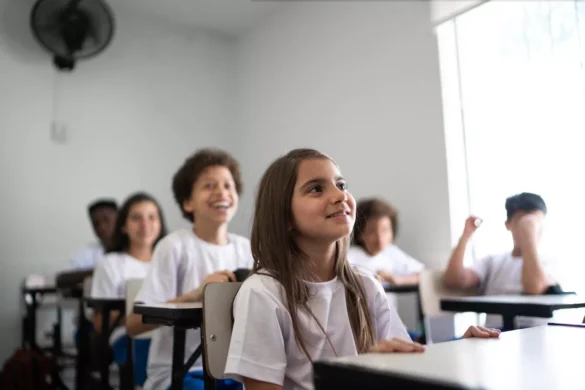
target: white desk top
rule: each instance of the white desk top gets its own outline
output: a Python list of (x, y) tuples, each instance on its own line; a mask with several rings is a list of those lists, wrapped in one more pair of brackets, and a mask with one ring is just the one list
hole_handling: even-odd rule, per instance
[(325, 361), (336, 366), (351, 366), (382, 373), (394, 373), (399, 375), (458, 385), (467, 388), (480, 388), (490, 390), (550, 390), (557, 389), (562, 390), (584, 388), (583, 366), (585, 349), (585, 328), (547, 325), (533, 328), (503, 333), (499, 339), (467, 339), (431, 345), (422, 354), (372, 354), (332, 359)]
[(443, 300), (463, 302), (476, 302), (514, 304), (533, 304), (556, 305), (568, 305), (582, 303), (585, 305), (585, 298), (583, 297), (572, 294), (561, 294), (559, 295), (494, 295), (463, 297), (453, 297), (443, 298)]
[(195, 309), (202, 309), (202, 302), (195, 302), (193, 303), (166, 303), (152, 304), (136, 303), (135, 306), (139, 306), (144, 307), (162, 309), (176, 310)]

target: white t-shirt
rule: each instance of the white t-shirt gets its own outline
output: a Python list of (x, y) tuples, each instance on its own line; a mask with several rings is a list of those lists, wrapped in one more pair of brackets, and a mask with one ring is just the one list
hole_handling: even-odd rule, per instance
[[(480, 290), (483, 295), (523, 294), (522, 275), (523, 258), (519, 257), (513, 257), (511, 252), (502, 254), (487, 256), (474, 264), (471, 268), (477, 275), (480, 281)], [(525, 327), (541, 325), (548, 320), (529, 317), (522, 317), (520, 316), (516, 318), (517, 327)], [(540, 260), (544, 269), (553, 279), (558, 280), (555, 276), (555, 262), (551, 259), (541, 255)], [(503, 324), (501, 315), (487, 315), (486, 322), (486, 326), (496, 328), (502, 328)]]
[(424, 264), (413, 258), (400, 249), (396, 245), (392, 244), (378, 254), (374, 256), (369, 255), (361, 246), (352, 246), (348, 252), (348, 260), (350, 264), (364, 274), (374, 277), (376, 276), (377, 271), (383, 271), (400, 276), (404, 276), (419, 273), (424, 269)]
[[(234, 302), (234, 326), (225, 370), (226, 376), (240, 381), (245, 377), (281, 385), (284, 390), (306, 390), (313, 389), (312, 363), (297, 344), (293, 333), (292, 322), (281, 292), (281, 285), (270, 276), (254, 274), (244, 282)], [(349, 320), (344, 286), (337, 278), (331, 281), (322, 283), (307, 283), (312, 293), (307, 304), (326, 332), (327, 337), (312, 317), (303, 311), (299, 311), (299, 323), (303, 339), (313, 361), (336, 356), (356, 356), (357, 350)], [(411, 341), (408, 334), (394, 307), (389, 304), (381, 284), (371, 277), (362, 275), (367, 298), (368, 308), (371, 314), (377, 341), (396, 337)]]
[[(153, 303), (164, 303), (199, 287), (204, 278), (209, 274), (225, 269), (233, 271), (239, 268), (251, 269), (253, 264), (249, 239), (233, 234), (228, 234), (229, 244), (220, 246), (211, 244), (198, 238), (190, 229), (182, 229), (168, 235), (158, 243), (154, 252), (151, 267), (135, 300), (136, 302)], [(149, 352), (147, 375), (147, 380), (144, 386), (144, 390), (165, 390), (170, 385), (171, 379), (173, 332), (171, 327), (162, 326), (154, 331)], [(200, 330), (186, 331), (185, 363), (200, 344)], [(203, 369), (199, 358), (192, 367), (190, 371)]]
[[(115, 298), (124, 299), (126, 282), (130, 279), (141, 279), (145, 277), (150, 267), (150, 262), (146, 262), (140, 261), (125, 253), (109, 253), (102, 259), (98, 261), (93, 274), (91, 292), (91, 297), (96, 298)], [(119, 327), (112, 332), (110, 339), (111, 344), (120, 337), (126, 334), (125, 327)]]
[(77, 251), (73, 256), (72, 260), (73, 268), (80, 270), (86, 269), (90, 269), (94, 268), (98, 261), (104, 257), (104, 249), (100, 243), (93, 243), (84, 248)]

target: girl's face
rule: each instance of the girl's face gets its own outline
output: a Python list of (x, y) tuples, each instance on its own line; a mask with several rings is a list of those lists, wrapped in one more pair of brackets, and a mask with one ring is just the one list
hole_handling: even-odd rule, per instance
[(391, 219), (386, 216), (370, 219), (366, 223), (362, 236), (362, 241), (366, 250), (371, 256), (375, 256), (388, 246), (393, 242), (393, 230)]
[(333, 242), (351, 234), (355, 219), (355, 199), (347, 190), (345, 181), (342, 177), (336, 165), (330, 159), (308, 159), (300, 162), (292, 199), (293, 227), (297, 235), (314, 241)]
[(130, 245), (141, 246), (148, 246), (152, 247), (161, 233), (161, 222), (158, 208), (153, 202), (149, 201), (136, 202), (131, 206), (124, 226), (122, 231), (128, 235)]

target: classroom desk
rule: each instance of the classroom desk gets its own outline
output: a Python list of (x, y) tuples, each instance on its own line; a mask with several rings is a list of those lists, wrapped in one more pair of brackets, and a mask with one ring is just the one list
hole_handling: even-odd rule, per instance
[[(178, 390), (182, 389), (184, 378), (189, 369), (195, 362), (198, 358), (203, 356), (203, 348), (204, 344), (202, 339), (199, 346), (189, 358), (186, 364), (184, 361), (185, 355), (185, 350), (186, 330), (200, 328), (202, 323), (203, 312), (201, 302), (197, 303), (188, 303), (172, 304), (168, 303), (158, 304), (134, 304), (134, 313), (141, 314), (143, 323), (148, 324), (155, 324), (173, 327), (172, 383), (171, 384), (171, 390)], [(205, 389), (214, 387), (209, 377), (205, 374)]]
[[(76, 299), (78, 306), (77, 348), (78, 350), (76, 362), (75, 377), (75, 390), (86, 390), (88, 387), (87, 379), (90, 356), (90, 345), (89, 338), (90, 328), (89, 323), (85, 316), (85, 303), (83, 299), (83, 291), (82, 284), (85, 279), (93, 274), (93, 270), (83, 270), (79, 271), (74, 270), (61, 273), (56, 276), (56, 286), (60, 295), (64, 298)], [(61, 319), (59, 317), (58, 322), (58, 333), (60, 334)]]
[(583, 388), (583, 354), (585, 350), (585, 327), (543, 325), (538, 327), (502, 333), (499, 339), (466, 339), (436, 344), (427, 347), (425, 353), (415, 354), (368, 354), (350, 357), (335, 358), (314, 363), (314, 378), (316, 390), (339, 388), (367, 388), (371, 390), (406, 389), (434, 389), (537, 390), (562, 390)]
[(41, 298), (47, 295), (56, 295), (57, 291), (57, 288), (53, 286), (37, 287), (31, 287), (31, 288), (23, 286), (21, 291), (25, 307), (25, 316), (23, 320), (22, 339), (22, 347), (24, 348), (27, 344), (32, 349), (39, 349), (39, 348), (36, 338), (36, 329), (37, 325), (36, 316), (39, 305), (39, 297)]
[[(126, 303), (125, 299), (83, 298), (89, 308), (101, 312), (102, 321), (99, 345), (100, 343), (100, 363), (100, 388), (106, 390), (111, 389), (109, 382), (109, 363), (110, 352), (109, 339), (113, 331), (119, 324), (125, 313)], [(111, 324), (110, 319), (111, 313), (116, 311), (120, 313)], [(125, 383), (124, 384), (123, 388), (128, 388), (129, 384)], [(126, 352), (130, 353), (130, 349)]]
[(555, 310), (565, 309), (580, 308), (585, 307), (585, 298), (572, 294), (561, 294), (557, 295), (504, 295), (460, 297), (445, 298), (441, 299), (441, 309), (445, 311), (460, 312), (472, 312), (503, 315), (503, 330), (511, 330), (515, 329), (514, 320), (515, 316), (522, 316), (546, 318), (552, 317)]
[(418, 293), (419, 289), (418, 284), (396, 285), (395, 285), (388, 283), (382, 283), (382, 284), (386, 293), (394, 293), (398, 294), (405, 293)]

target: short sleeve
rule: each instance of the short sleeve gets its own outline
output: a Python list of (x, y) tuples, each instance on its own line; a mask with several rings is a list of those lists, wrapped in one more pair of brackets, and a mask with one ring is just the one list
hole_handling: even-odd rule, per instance
[(155, 248), (152, 258), (150, 268), (135, 299), (135, 302), (150, 303), (163, 303), (178, 297), (178, 282), (179, 266), (181, 259), (181, 254), (180, 249), (173, 245), (174, 242), (167, 237), (159, 242)]
[(268, 292), (248, 287), (245, 282), (234, 301), (234, 324), (225, 371), (226, 376), (239, 381), (244, 377), (275, 384), (283, 385), (287, 364), (287, 358), (285, 348), (285, 341), (281, 325), (282, 309)]
[(252, 269), (254, 261), (251, 251), (250, 241), (245, 238), (240, 238), (240, 242), (241, 254), (239, 261), (238, 268)]
[(393, 250), (391, 253), (393, 268), (392, 272), (398, 275), (406, 276), (419, 273), (425, 268), (424, 264), (419, 261), (415, 259), (399, 248), (393, 245)]
[(392, 305), (385, 292), (381, 284), (374, 280), (366, 281), (365, 282), (373, 284), (374, 293), (373, 306), (370, 310), (373, 314), (375, 328), (378, 342), (385, 339), (399, 338), (408, 341), (412, 341), (402, 321), (398, 315), (396, 308)]
[[(72, 264), (73, 268), (78, 270), (89, 269), (94, 268), (96, 259), (96, 252), (92, 247), (88, 247), (81, 249), (74, 253), (72, 257)], [(100, 260), (103, 254), (99, 257), (97, 257)]]
[(563, 272), (564, 271), (557, 260), (553, 258), (546, 256), (541, 257), (541, 264), (543, 268), (546, 273), (554, 282), (554, 283), (562, 286), (565, 276)]
[(478, 277), (480, 281), (480, 285), (483, 286), (485, 285), (488, 275), (490, 266), (492, 261), (492, 257), (488, 256), (481, 259), (473, 264), (470, 268)]
[(118, 280), (120, 275), (116, 275), (116, 270), (112, 268), (112, 263), (108, 257), (105, 257), (98, 262), (94, 271), (92, 279), (91, 297), (96, 298), (123, 298), (123, 295), (120, 290)]

